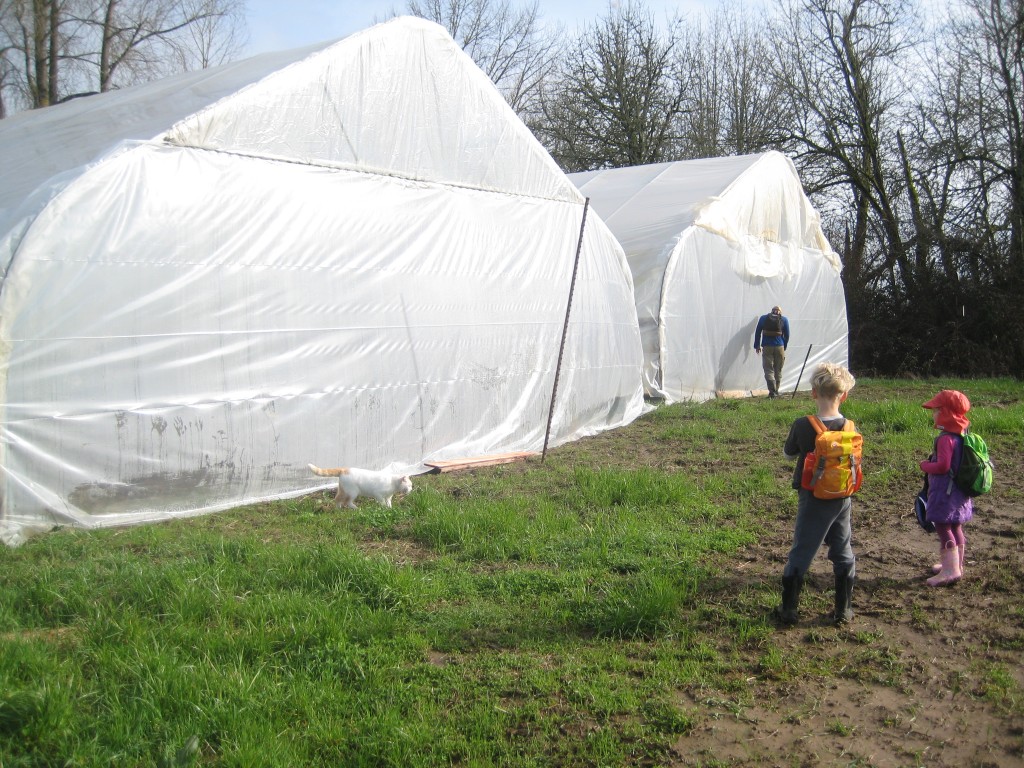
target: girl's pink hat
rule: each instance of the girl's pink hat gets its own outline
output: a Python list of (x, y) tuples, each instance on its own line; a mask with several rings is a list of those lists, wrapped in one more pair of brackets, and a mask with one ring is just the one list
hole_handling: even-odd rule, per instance
[(970, 421), (964, 416), (970, 409), (970, 401), (962, 392), (955, 390), (942, 390), (938, 394), (928, 401), (923, 403), (922, 407), (939, 410), (937, 425), (948, 431), (960, 434), (969, 427)]

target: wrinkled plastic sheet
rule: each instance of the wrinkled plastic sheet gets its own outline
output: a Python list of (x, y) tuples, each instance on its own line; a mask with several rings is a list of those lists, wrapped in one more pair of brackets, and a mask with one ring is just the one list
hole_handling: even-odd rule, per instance
[[(636, 307), (644, 351), (644, 385), (648, 396), (667, 402), (743, 396), (767, 392), (760, 359), (752, 350), (755, 322), (774, 305), (781, 306), (791, 325), (789, 357), (783, 373), (783, 391), (796, 388), (805, 359), (807, 372), (822, 361), (848, 362), (848, 331), (840, 262), (822, 233), (819, 216), (803, 192), (793, 162), (778, 152), (668, 163), (574, 174), (570, 177), (623, 245), (633, 277)], [(809, 387), (806, 372), (799, 386)]]
[[(309, 474), (306, 464), (420, 472), (423, 461), (542, 448), (582, 212), (578, 204), (155, 144), (126, 147), (75, 180), (45, 207), (20, 239), (0, 294), (3, 389), (0, 535), (9, 545), (55, 525), (98, 527), (169, 519), (308, 492), (325, 484)], [(552, 427), (551, 446), (631, 422), (643, 409), (639, 334), (625, 258), (599, 219), (593, 216), (586, 229)]]

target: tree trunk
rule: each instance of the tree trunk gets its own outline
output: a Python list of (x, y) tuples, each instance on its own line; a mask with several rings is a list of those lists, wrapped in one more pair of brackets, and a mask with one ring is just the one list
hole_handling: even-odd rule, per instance
[(49, 85), (52, 79), (51, 70), (52, 63), (49, 57), (50, 44), (47, 38), (50, 27), (50, 12), (52, 3), (47, 0), (33, 0), (32, 55), (33, 72), (30, 81), (34, 107), (42, 107), (51, 105), (50, 90)]
[(104, 16), (101, 31), (101, 42), (99, 72), (99, 92), (105, 92), (109, 90), (112, 71), (113, 41), (115, 32), (113, 27), (114, 23), (117, 0), (108, 0), (105, 4)]

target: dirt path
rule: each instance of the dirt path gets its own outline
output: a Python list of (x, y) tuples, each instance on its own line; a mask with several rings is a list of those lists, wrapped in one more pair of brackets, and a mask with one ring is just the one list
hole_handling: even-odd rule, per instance
[[(825, 672), (795, 678), (752, 669), (746, 706), (718, 700), (706, 691), (685, 693), (693, 707), (710, 709), (711, 716), (676, 745), (676, 765), (919, 766), (1001, 767), (1024, 766), (1024, 722), (1007, 711), (1006, 700), (998, 695), (1000, 681), (1010, 675), (1016, 682), (1016, 697), (1024, 686), (1024, 542), (1021, 538), (1024, 504), (992, 503), (987, 497), (977, 502), (976, 518), (967, 528), (968, 550), (964, 581), (949, 588), (928, 588), (923, 582), (937, 553), (937, 540), (919, 529), (909, 515), (894, 518), (891, 507), (856, 502), (855, 537), (859, 576), (855, 598), (856, 618), (847, 629), (835, 629), (826, 618), (832, 601), (831, 565), (820, 552), (802, 599), (802, 621), (797, 627), (777, 631), (773, 640)], [(779, 533), (766, 535), (735, 569), (742, 580), (777, 582), (789, 543), (788, 531), (773, 525)], [(843, 669), (839, 678), (827, 670)]]
[[(1024, 719), (1020, 716), (1024, 686), (1024, 453), (1012, 449), (997, 452), (997, 489), (975, 501), (975, 517), (966, 527), (968, 549), (964, 580), (950, 587), (932, 588), (924, 584), (938, 555), (938, 538), (921, 530), (913, 516), (912, 501), (920, 485), (919, 478), (881, 498), (878, 492), (858, 494), (854, 504), (854, 547), (858, 560), (858, 581), (854, 596), (855, 620), (845, 628), (835, 628), (829, 619), (833, 598), (831, 566), (822, 550), (813, 565), (801, 599), (802, 620), (796, 627), (775, 629), (770, 643), (750, 647), (743, 658), (729, 660), (740, 671), (727, 690), (697, 687), (678, 691), (680, 707), (695, 714), (696, 727), (678, 740), (664, 766), (760, 766), (869, 766), (885, 768), (1024, 768)], [(628, 453), (621, 450), (621, 434), (606, 433), (559, 448), (566, 460), (627, 468), (641, 466), (699, 474), (743, 467), (679, 452), (656, 436), (664, 429), (657, 421), (641, 420), (627, 428), (634, 433)], [(792, 538), (793, 509), (788, 505), (767, 520), (756, 544), (715, 565), (723, 569), (719, 601), (748, 609), (762, 599), (764, 587), (777, 587)], [(779, 459), (778, 482), (787, 482), (793, 465)], [(765, 662), (769, 644), (780, 648), (778, 665)]]

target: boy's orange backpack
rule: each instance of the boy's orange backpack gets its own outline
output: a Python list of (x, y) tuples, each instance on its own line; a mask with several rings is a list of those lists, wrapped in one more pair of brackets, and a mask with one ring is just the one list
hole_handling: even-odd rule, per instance
[(821, 499), (832, 499), (849, 497), (860, 488), (862, 480), (862, 436), (856, 431), (853, 420), (846, 420), (842, 430), (830, 430), (814, 415), (807, 417), (817, 433), (814, 451), (807, 454), (804, 463), (801, 482), (802, 487), (812, 491), (815, 497)]

